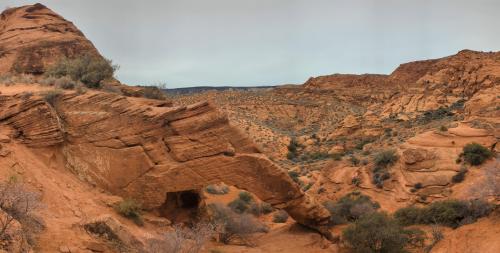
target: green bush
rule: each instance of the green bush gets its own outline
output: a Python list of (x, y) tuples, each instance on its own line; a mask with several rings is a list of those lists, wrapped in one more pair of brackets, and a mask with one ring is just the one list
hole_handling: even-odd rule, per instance
[(141, 205), (134, 200), (132, 199), (126, 199), (115, 205), (114, 208), (119, 214), (125, 217), (133, 220), (137, 225), (142, 226), (143, 222), (141, 214)]
[(208, 185), (205, 189), (207, 193), (218, 195), (223, 195), (228, 193), (229, 191), (229, 187), (225, 185)]
[(337, 202), (327, 201), (323, 203), (326, 209), (330, 212), (331, 216), (330, 221), (332, 225), (343, 224), (354, 221), (358, 219), (362, 216), (376, 211), (381, 206), (376, 202), (372, 201), (370, 197), (362, 194), (358, 192), (352, 192), (340, 198)]
[(249, 207), (248, 203), (244, 201), (239, 198), (230, 202), (228, 205), (233, 211), (239, 214), (245, 213), (248, 209)]
[(273, 222), (276, 223), (285, 223), (288, 219), (289, 216), (288, 213), (282, 210), (278, 210), (273, 216)]
[(350, 159), (352, 165), (355, 166), (359, 165), (360, 161), (357, 157), (353, 156), (351, 156)]
[(398, 156), (394, 150), (386, 150), (376, 154), (374, 157), (374, 162), (377, 167), (385, 168), (393, 164), (398, 160)]
[(253, 199), (253, 198), (251, 194), (250, 193), (245, 191), (241, 191), (238, 196), (240, 197), (238, 198), (247, 203), (248, 203), (254, 200)]
[(458, 183), (462, 182), (465, 178), (465, 174), (466, 174), (468, 170), (465, 168), (463, 168), (452, 177), (452, 182), (454, 183)]
[(410, 245), (417, 246), (423, 246), (424, 239), (423, 232), (419, 230), (411, 230), (405, 229), (401, 226), (393, 219), (384, 213), (373, 212), (364, 216), (347, 227), (343, 232), (343, 236), (355, 253), (361, 253), (377, 252), (382, 253), (390, 253), (405, 252), (404, 248)]
[(431, 203), (429, 206), (421, 208), (413, 207), (408, 207), (397, 210), (394, 214), (394, 216), (399, 223), (403, 225), (424, 224), (438, 224), (455, 228), (465, 224), (474, 223), (478, 218), (486, 216), (493, 211), (493, 206), (485, 201), (479, 200), (464, 201), (456, 200), (445, 200)]
[(114, 73), (119, 66), (112, 65), (112, 62), (101, 57), (89, 54), (84, 54), (74, 58), (62, 58), (55, 64), (49, 67), (45, 73), (48, 76), (60, 77), (67, 76), (76, 81), (80, 81), (88, 87), (91, 88), (99, 88), (101, 85), (101, 81), (112, 78)]
[(493, 152), (488, 149), (485, 147), (477, 143), (471, 143), (464, 146), (462, 154), (459, 156), (463, 157), (466, 162), (472, 165), (479, 165), (490, 158), (493, 157)]
[(291, 177), (294, 182), (299, 183), (299, 176), (300, 176), (298, 172), (294, 171), (290, 171), (289, 170), (288, 175)]
[(410, 207), (405, 207), (397, 210), (394, 214), (395, 219), (403, 226), (407, 226), (421, 223), (422, 218), (421, 217), (422, 213), (422, 209), (412, 206), (408, 206)]

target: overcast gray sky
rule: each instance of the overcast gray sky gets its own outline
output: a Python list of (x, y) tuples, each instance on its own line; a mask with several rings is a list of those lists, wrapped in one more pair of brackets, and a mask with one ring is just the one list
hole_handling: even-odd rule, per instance
[(76, 24), (104, 55), (121, 66), (117, 75), (121, 81), (130, 84), (149, 84), (164, 82), (170, 87), (179, 87), (209, 85), (231, 85), (235, 86), (268, 85), (304, 82), (308, 77), (336, 73), (390, 73), (401, 63), (415, 60), (442, 57), (455, 53), (464, 48), (485, 51), (500, 51), (500, 0), (347, 0), (343, 1), (331, 0), (149, 0), (42, 0), (38, 1), (10, 0), (0, 0), (0, 8), (41, 2)]

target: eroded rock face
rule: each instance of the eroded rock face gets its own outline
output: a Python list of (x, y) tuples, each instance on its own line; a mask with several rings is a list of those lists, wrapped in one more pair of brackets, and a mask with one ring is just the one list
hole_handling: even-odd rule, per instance
[[(40, 98), (28, 99), (18, 95), (14, 96), (0, 96), (0, 122), (11, 126), (16, 130), (15, 137), (25, 144), (31, 147), (40, 147), (53, 145), (61, 143), (63, 140), (63, 134), (59, 120), (56, 116), (54, 109)], [(8, 140), (7, 136), (2, 138)]]
[(370, 74), (358, 75), (349, 75), (339, 74), (310, 78), (303, 86), (308, 89), (334, 90), (339, 94), (345, 94), (360, 99), (359, 103), (377, 102), (372, 109), (379, 110), (381, 101), (383, 105), (380, 112), (382, 117), (406, 115), (411, 117), (423, 112), (449, 106), (462, 99), (469, 99), (479, 91), (500, 85), (500, 53), (479, 52), (468, 50), (463, 50), (454, 55), (438, 59), (419, 61), (402, 64), (390, 75), (374, 75)]
[(81, 31), (76, 28), (73, 24), (40, 3), (32, 5), (7, 9), (0, 14), (0, 74), (12, 72), (36, 74), (40, 74), (45, 71), (47, 66), (57, 61), (60, 57), (65, 56), (69, 57), (85, 53), (100, 56), (97, 50), (90, 41), (86, 39)]
[(141, 98), (131, 98), (109, 93), (90, 91), (83, 95), (71, 94), (61, 95), (54, 105), (54, 109), (39, 98), (20, 98), (13, 96), (3, 99), (10, 102), (0, 103), (3, 115), (0, 120), (22, 134), (17, 137), (29, 145), (38, 147), (59, 145), (66, 160), (66, 166), (81, 178), (113, 193), (138, 200), (147, 208), (157, 208), (166, 202), (166, 193), (200, 189), (209, 184), (223, 182), (251, 191), (263, 200), (277, 207), (286, 209), (298, 222), (316, 228), (326, 224), (329, 214), (324, 208), (302, 192), (288, 176), (284, 170), (272, 162), (254, 146), (248, 138), (230, 125), (226, 116), (208, 103), (200, 103), (185, 107), (162, 107), (166, 104), (155, 104)]

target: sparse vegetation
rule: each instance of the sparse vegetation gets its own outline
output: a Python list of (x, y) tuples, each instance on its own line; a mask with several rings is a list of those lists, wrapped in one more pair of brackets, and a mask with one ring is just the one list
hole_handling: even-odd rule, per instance
[(141, 212), (141, 206), (139, 203), (132, 199), (126, 199), (114, 205), (114, 209), (121, 215), (134, 221), (137, 225), (142, 226), (143, 222)]
[(209, 185), (205, 188), (206, 192), (211, 193), (209, 194), (222, 195), (227, 194), (229, 191), (229, 187), (225, 185), (215, 185), (211, 184), (213, 185)]
[[(17, 180), (17, 177), (11, 177), (9, 181), (0, 183), (0, 249), (4, 249), (10, 252), (8, 246), (10, 241), (17, 237), (21, 238), (23, 247), (32, 246), (35, 244), (35, 234), (41, 231), (44, 227), (43, 221), (36, 215), (36, 211), (40, 209), (42, 206), (40, 198), (40, 194), (29, 189)], [(21, 226), (20, 228), (16, 227), (14, 230), (14, 224), (18, 222)]]
[(212, 215), (211, 216), (214, 223), (217, 224), (217, 232), (219, 235), (221, 242), (227, 244), (231, 242), (232, 240), (237, 238), (245, 242), (250, 245), (252, 245), (252, 243), (248, 241), (248, 235), (258, 232), (267, 232), (268, 228), (257, 220), (250, 214), (238, 214), (234, 212), (229, 208), (223, 205), (218, 203), (214, 203), (209, 205), (208, 207)]
[(380, 206), (377, 202), (373, 202), (369, 196), (364, 195), (359, 192), (352, 192), (339, 199), (337, 202), (329, 201), (324, 202), (323, 204), (328, 211), (330, 212), (331, 216), (330, 220), (332, 225), (343, 224), (354, 221), (358, 219), (362, 216), (376, 211)]
[(239, 196), (239, 200), (240, 199), (246, 203), (251, 203), (249, 202), (253, 201), (253, 197), (249, 192), (245, 191), (241, 191), (238, 196)]
[(147, 86), (143, 88), (143, 95), (145, 98), (161, 100), (165, 100), (166, 98), (164, 94), (158, 87), (152, 86)]
[(398, 156), (394, 150), (386, 150), (381, 152), (380, 152), (375, 155), (373, 160), (375, 165), (372, 172), (372, 181), (378, 188), (382, 188), (383, 186), (384, 181), (390, 178), (390, 174), (388, 171), (388, 167), (392, 165), (398, 160)]
[(71, 79), (71, 78), (67, 76), (63, 76), (55, 80), (54, 85), (59, 88), (64, 89), (74, 89), (77, 85), (77, 83)]
[(288, 219), (289, 216), (288, 213), (282, 210), (278, 210), (273, 216), (273, 222), (276, 223), (285, 223)]
[(376, 166), (380, 167), (385, 168), (392, 165), (393, 164), (398, 160), (398, 156), (394, 150), (386, 150), (376, 154), (374, 157), (374, 162)]
[(353, 155), (351, 156), (350, 157), (350, 161), (353, 166), (355, 166), (359, 165), (360, 161), (358, 158)]
[(436, 244), (444, 238), (444, 236), (441, 229), (436, 225), (432, 225), (431, 230), (431, 235), (432, 235), (431, 239), (431, 243), (424, 248), (424, 252), (429, 253)]
[(452, 182), (454, 183), (458, 183), (462, 182), (465, 178), (465, 176), (468, 171), (466, 167), (462, 167), (459, 172), (452, 177)]
[(464, 146), (463, 151), (460, 155), (460, 157), (463, 157), (464, 161), (470, 164), (471, 165), (480, 165), (485, 161), (493, 157), (493, 152), (488, 149), (485, 147), (477, 143), (471, 143)]
[(445, 126), (443, 125), (441, 125), (439, 129), (440, 131), (445, 132), (449, 129)]
[(212, 223), (208, 223), (200, 222), (189, 227), (177, 224), (172, 227), (173, 231), (165, 234), (161, 239), (152, 239), (148, 240), (147, 245), (150, 253), (162, 253), (166, 252), (173, 253), (195, 253), (200, 252), (203, 246), (216, 232), (216, 225)]
[(292, 160), (296, 159), (298, 156), (298, 149), (300, 146), (300, 145), (295, 138), (291, 138), (288, 146), (287, 147), (288, 151), (287, 155), (287, 159)]
[(424, 224), (438, 224), (455, 228), (465, 224), (474, 223), (478, 218), (486, 216), (493, 211), (493, 206), (485, 201), (479, 200), (462, 201), (458, 200), (445, 200), (431, 203), (429, 206), (421, 208), (411, 206), (397, 210), (394, 215), (398, 222), (403, 225)]
[(404, 252), (405, 247), (414, 246), (420, 247), (423, 246), (424, 240), (423, 231), (411, 229), (406, 229), (401, 226), (393, 219), (385, 213), (373, 212), (362, 217), (346, 228), (343, 232), (343, 236), (354, 252), (361, 253), (370, 252), (389, 253)]
[(61, 90), (57, 89), (52, 89), (54, 90), (50, 90), (43, 93), (42, 94), (43, 99), (49, 104), (54, 107), (57, 100), (63, 93)]
[(47, 76), (60, 77), (67, 76), (75, 81), (79, 81), (89, 88), (101, 88), (101, 82), (107, 79), (112, 79), (114, 72), (118, 69), (118, 65), (113, 65), (111, 61), (91, 54), (84, 54), (74, 58), (62, 58), (55, 64), (49, 67), (45, 73)]

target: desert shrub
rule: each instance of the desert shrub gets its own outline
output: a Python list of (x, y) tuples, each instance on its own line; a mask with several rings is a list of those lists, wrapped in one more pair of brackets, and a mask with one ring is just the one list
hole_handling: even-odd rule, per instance
[(432, 235), (431, 239), (431, 243), (425, 247), (424, 248), (424, 252), (427, 253), (431, 252), (432, 248), (440, 241), (444, 238), (444, 236), (441, 229), (436, 225), (432, 225), (431, 230), (431, 235)]
[(287, 147), (288, 151), (294, 153), (296, 153), (298, 148), (300, 145), (295, 138), (291, 138), (288, 146)]
[(378, 167), (375, 167), (373, 171), (372, 178), (372, 183), (378, 188), (382, 188), (383, 186), (384, 181), (390, 178), (390, 175), (388, 171), (387, 173), (387, 169)]
[(288, 146), (287, 147), (288, 151), (287, 155), (287, 159), (292, 160), (296, 159), (298, 156), (298, 149), (300, 146), (300, 145), (295, 138), (291, 138)]
[(402, 225), (407, 226), (420, 223), (422, 219), (421, 217), (422, 213), (422, 209), (417, 207), (411, 206), (407, 207), (405, 207), (397, 210), (394, 214), (395, 219)]
[(195, 253), (200, 252), (205, 243), (209, 240), (216, 231), (216, 227), (215, 224), (202, 222), (203, 223), (197, 223), (191, 226), (184, 226), (177, 224), (172, 227), (174, 231), (166, 233), (159, 239), (149, 239), (146, 244), (148, 248), (147, 252), (156, 253), (162, 253), (166, 252), (173, 253)]
[(392, 253), (403, 252), (406, 246), (422, 246), (424, 239), (423, 232), (419, 230), (411, 230), (405, 229), (401, 226), (393, 219), (384, 213), (373, 212), (362, 217), (346, 228), (343, 232), (343, 236), (355, 253), (356, 252), (362, 253), (369, 252)]
[(356, 186), (359, 186), (361, 183), (361, 178), (357, 176), (355, 178), (354, 176), (351, 180), (351, 183)]
[(45, 73), (48, 76), (60, 77), (67, 76), (76, 81), (80, 81), (90, 88), (99, 88), (101, 85), (101, 81), (112, 78), (115, 71), (117, 70), (118, 66), (112, 64), (112, 62), (97, 56), (89, 54), (84, 54), (74, 58), (62, 58), (55, 64), (49, 67)]
[(307, 184), (302, 187), (303, 192), (304, 191), (305, 192), (309, 190), (312, 186), (314, 184), (310, 183), (309, 183)]
[(253, 200), (253, 196), (248, 192), (244, 191), (241, 191), (238, 196), (240, 197), (238, 198), (247, 203), (249, 203)]
[(288, 219), (289, 216), (288, 213), (282, 210), (278, 210), (273, 216), (273, 222), (276, 223), (285, 223)]
[(373, 202), (370, 197), (362, 194), (358, 192), (352, 192), (340, 198), (337, 202), (329, 201), (324, 202), (323, 204), (330, 213), (331, 217), (330, 221), (332, 225), (343, 224), (354, 221), (358, 219), (362, 216), (373, 212), (377, 210), (380, 206), (377, 202)]
[(394, 216), (399, 223), (403, 225), (424, 224), (438, 224), (455, 228), (465, 224), (474, 223), (478, 218), (486, 216), (493, 211), (493, 206), (486, 202), (481, 200), (462, 201), (456, 200), (445, 200), (431, 203), (429, 206), (421, 208), (415, 207), (408, 207), (397, 210), (394, 214)]
[(350, 156), (350, 161), (353, 166), (355, 166), (359, 165), (360, 161), (357, 157), (353, 156)]
[(46, 86), (54, 86), (56, 81), (57, 80), (59, 79), (53, 76), (47, 76), (39, 80), (39, 83)]
[(166, 98), (164, 94), (158, 87), (151, 86), (147, 86), (143, 88), (143, 97), (151, 99), (163, 100), (167, 99)]
[(388, 179), (390, 178), (390, 174), (387, 170), (388, 167), (393, 164), (398, 160), (398, 156), (394, 150), (386, 150), (376, 154), (373, 159), (375, 166), (373, 169), (372, 174), (372, 183), (376, 185), (376, 187), (381, 188), (383, 187), (383, 182)]
[(365, 138), (360, 140), (356, 143), (355, 148), (355, 149), (362, 150), (365, 145), (374, 141), (374, 139), (370, 138)]
[(342, 158), (344, 154), (342, 153), (335, 153), (330, 156), (334, 159), (332, 160), (339, 161), (342, 159)]
[(262, 213), (267, 214), (272, 212), (273, 210), (273, 208), (271, 204), (264, 202), (263, 203), (262, 201), (261, 206)]
[(376, 154), (374, 157), (374, 162), (376, 166), (380, 167), (385, 168), (393, 164), (398, 160), (398, 156), (394, 150), (386, 150)]
[(248, 209), (247, 211), (255, 216), (259, 216), (263, 213), (261, 205), (257, 203), (252, 201), (252, 202), (248, 204)]
[(493, 152), (488, 149), (485, 147), (477, 143), (471, 143), (464, 146), (463, 151), (460, 156), (463, 157), (464, 161), (472, 165), (479, 165), (490, 158), (493, 157)]
[(4, 75), (0, 75), (0, 84), (4, 84), (9, 85), (14, 83), (14, 77), (10, 74), (2, 74)]
[(227, 204), (234, 212), (241, 214), (247, 211), (249, 207), (248, 203), (238, 198), (234, 200)]
[(141, 212), (141, 205), (134, 200), (132, 199), (126, 199), (114, 205), (114, 209), (121, 215), (134, 221), (137, 225), (142, 226), (143, 222)]
[(71, 78), (67, 76), (63, 76), (55, 80), (54, 84), (57, 88), (66, 89), (74, 89), (77, 85), (77, 83), (71, 79)]
[(443, 125), (441, 126), (440, 126), (439, 130), (443, 132), (447, 131), (449, 129), (445, 126)]
[(423, 187), (422, 183), (416, 183), (414, 186), (415, 189), (421, 189)]
[(327, 159), (331, 157), (331, 155), (325, 152), (312, 152), (310, 153), (306, 153), (300, 156), (300, 160), (303, 161), (311, 161), (322, 160)]
[(294, 182), (299, 183), (300, 179), (299, 181), (299, 176), (300, 176), (298, 172), (294, 171), (289, 171), (288, 174), (292, 179)]
[(453, 116), (455, 114), (450, 110), (453, 108), (445, 107), (441, 107), (437, 109), (424, 112), (422, 115), (417, 116), (416, 121), (422, 124), (425, 124), (431, 122), (431, 121), (445, 118)]
[(27, 91), (23, 92), (22, 92), (20, 96), (22, 100), (23, 99), (28, 99), (32, 97), (34, 95), (33, 92)]
[(465, 168), (461, 168), (461, 170), (455, 174), (452, 178), (452, 182), (454, 183), (458, 183), (462, 182), (465, 178), (465, 176), (468, 170), (464, 167)]
[(211, 213), (211, 218), (215, 225), (217, 223), (217, 232), (219, 235), (221, 242), (225, 243), (225, 244), (229, 243), (234, 239), (238, 238), (245, 241), (249, 235), (258, 232), (267, 232), (268, 228), (257, 220), (251, 215), (247, 214), (238, 214), (234, 212), (229, 208), (221, 204), (217, 203), (213, 203), (208, 206)]
[[(26, 244), (33, 246), (35, 243), (35, 234), (41, 231), (44, 227), (43, 221), (34, 213), (42, 207), (40, 196), (38, 193), (30, 190), (17, 180), (17, 177), (12, 177), (6, 182), (0, 183), (0, 210), (4, 212), (0, 216), (0, 244), (3, 246), (8, 245), (12, 237), (19, 236), (22, 240), (23, 245)], [(12, 234), (9, 230), (14, 224), (17, 221), (21, 225), (20, 230), (15, 230), (16, 235)]]
[(41, 94), (43, 98), (46, 102), (52, 106), (55, 106), (55, 104), (58, 98), (62, 95), (62, 91), (58, 89), (53, 89), (55, 90), (51, 90), (44, 92)]
[(229, 187), (225, 185), (208, 185), (205, 189), (205, 191), (211, 194), (219, 195), (223, 195), (228, 193), (229, 191)]

